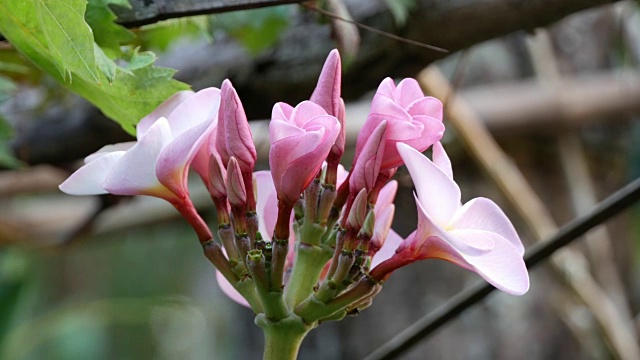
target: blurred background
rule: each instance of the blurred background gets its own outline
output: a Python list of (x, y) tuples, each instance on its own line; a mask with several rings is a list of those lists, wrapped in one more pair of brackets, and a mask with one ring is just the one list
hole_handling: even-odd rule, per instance
[[(343, 93), (347, 102), (348, 143), (352, 148), (359, 128), (366, 119), (372, 94), (383, 77), (417, 77), (426, 92), (442, 100), (446, 108), (444, 142), (465, 201), (480, 196), (495, 199), (512, 219), (527, 247), (551, 237), (560, 226), (590, 210), (599, 201), (640, 175), (640, 9), (637, 2), (582, 0), (566, 2), (416, 0), (386, 1), (345, 0), (307, 3), (346, 18), (409, 39), (451, 50), (446, 53), (399, 41), (297, 4), (174, 19), (134, 28), (131, 45), (156, 52), (158, 64), (178, 69), (176, 77), (197, 89), (220, 85), (224, 78), (231, 78), (251, 119), (262, 170), (268, 167), (268, 117), (276, 100), (294, 104), (309, 97), (327, 53), (339, 46), (344, 61)], [(67, 91), (20, 56), (7, 40), (0, 42), (0, 359), (256, 359), (262, 357), (262, 332), (253, 323), (253, 314), (225, 297), (216, 284), (214, 269), (202, 255), (194, 233), (168, 204), (153, 198), (73, 197), (61, 193), (56, 186), (81, 164), (81, 159), (106, 144), (127, 140), (131, 137), (83, 99)], [(405, 353), (402, 359), (639, 359), (638, 329), (640, 324), (640, 209), (636, 206), (588, 234), (531, 273), (531, 291), (521, 298), (496, 292)], [(304, 341), (299, 359), (360, 359), (481, 278), (443, 261), (423, 261), (395, 272), (369, 309), (338, 323), (324, 323)], [(393, 228), (404, 237), (415, 229), (416, 219), (411, 180), (403, 167), (396, 176), (400, 184)], [(215, 227), (215, 211), (203, 187), (194, 180), (191, 194), (202, 215)], [(131, 1), (137, 10), (154, 6), (154, 1)], [(114, 8), (120, 19), (129, 20), (133, 11)], [(348, 167), (352, 155), (347, 154), (342, 162)]]

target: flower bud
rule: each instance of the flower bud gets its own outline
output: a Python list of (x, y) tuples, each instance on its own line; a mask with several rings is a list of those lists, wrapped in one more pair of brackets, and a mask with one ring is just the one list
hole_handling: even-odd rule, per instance
[(223, 166), (220, 159), (216, 156), (211, 156), (209, 160), (209, 182), (208, 186), (210, 193), (213, 198), (221, 198), (226, 197), (227, 194), (225, 176), (226, 178), (226, 171)]
[(226, 180), (227, 188), (227, 194), (229, 203), (234, 207), (240, 208), (245, 206), (246, 202), (246, 191), (244, 185), (244, 183), (239, 165), (235, 157), (231, 157), (227, 167), (227, 176)]
[(363, 187), (360, 191), (356, 197), (348, 215), (348, 225), (354, 229), (359, 230), (364, 223), (367, 212), (367, 191)]
[(221, 92), (222, 102), (224, 103), (222, 117), (223, 117), (222, 124), (226, 147), (226, 151), (229, 157), (235, 157), (238, 162), (243, 173), (249, 174), (253, 171), (257, 157), (256, 151), (251, 132), (243, 106), (237, 93), (229, 80), (225, 80), (222, 85)]
[(371, 191), (375, 185), (384, 155), (386, 138), (387, 121), (382, 121), (371, 134), (359, 156), (355, 161), (349, 183), (351, 192), (355, 192), (364, 189)]

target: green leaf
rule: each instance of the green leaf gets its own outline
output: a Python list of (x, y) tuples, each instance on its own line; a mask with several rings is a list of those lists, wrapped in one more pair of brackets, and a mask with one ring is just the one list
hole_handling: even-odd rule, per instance
[(252, 10), (251, 12), (241, 11), (228, 13), (216, 16), (214, 25), (226, 31), (232, 36), (241, 42), (251, 53), (256, 54), (265, 49), (275, 44), (283, 30), (289, 25), (290, 18), (288, 12), (289, 9), (285, 6), (277, 6), (267, 8)]
[(140, 48), (136, 48), (133, 53), (128, 65), (127, 65), (126, 69), (130, 71), (139, 69), (150, 65), (154, 63), (156, 59), (156, 55), (152, 52), (148, 51), (138, 52)]
[(411, 10), (415, 8), (416, 5), (415, 0), (385, 0), (385, 4), (386, 3), (397, 25), (401, 26), (405, 24), (409, 14)]
[(115, 78), (117, 69), (117, 65), (107, 56), (103, 50), (98, 44), (94, 44), (95, 55), (98, 68), (105, 75), (109, 82), (109, 84), (112, 84)]
[(100, 81), (94, 54), (93, 37), (91, 29), (84, 20), (86, 1), (80, 0), (36, 0), (34, 12), (39, 23), (38, 29), (44, 36), (48, 49), (54, 60), (56, 66), (66, 81), (73, 82), (72, 74), (76, 74), (96, 82)]
[[(91, 33), (82, 16), (85, 4), (82, 0), (70, 0), (64, 3), (60, 0), (45, 1), (50, 8), (60, 5), (52, 14), (58, 14), (66, 7), (69, 13), (80, 14), (80, 17), (63, 15), (49, 18), (51, 24), (44, 28), (41, 22), (34, 18), (33, 14), (39, 11), (44, 0), (22, 1), (0, 0), (0, 31), (12, 44), (20, 52), (44, 71), (54, 77), (68, 89), (82, 96), (95, 105), (107, 116), (117, 122), (131, 134), (135, 133), (135, 124), (154, 109), (164, 100), (179, 90), (187, 89), (188, 85), (172, 79), (175, 70), (148, 65), (135, 69), (128, 73), (117, 68), (113, 73), (112, 60), (99, 55), (97, 61), (95, 44), (92, 38), (84, 36)], [(58, 36), (80, 32), (78, 28), (87, 30), (83, 36), (69, 36), (71, 45), (67, 45), (66, 49), (83, 49), (72, 58), (77, 59), (81, 55), (87, 66), (83, 67), (80, 61), (75, 63), (69, 60), (67, 53), (62, 61), (61, 46), (51, 46), (48, 39), (62, 40), (56, 36), (44, 35), (51, 30), (48, 26), (56, 27)], [(60, 73), (60, 64), (65, 64), (64, 68), (67, 76)], [(75, 28), (74, 31), (63, 32), (59, 29)], [(86, 55), (86, 48), (91, 50), (90, 56)], [(64, 81), (68, 76), (72, 78), (72, 82)], [(93, 67), (93, 71), (86, 70)], [(77, 22), (71, 25), (70, 21)]]
[(117, 5), (123, 7), (130, 8), (131, 6), (127, 0), (89, 0), (85, 15), (85, 19), (93, 31), (95, 41), (104, 51), (112, 59), (116, 58), (122, 54), (120, 46), (131, 42), (134, 38), (134, 34), (114, 21), (118, 18), (109, 7), (110, 4)]

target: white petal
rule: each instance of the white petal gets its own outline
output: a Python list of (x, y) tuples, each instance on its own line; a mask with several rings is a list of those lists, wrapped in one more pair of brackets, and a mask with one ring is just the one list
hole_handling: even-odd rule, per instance
[(434, 163), (421, 153), (409, 146), (398, 142), (397, 148), (408, 169), (415, 186), (419, 201), (423, 208), (435, 222), (441, 227), (446, 228), (449, 224), (454, 214), (461, 206), (461, 196), (459, 187), (454, 181), (437, 167)]
[(179, 105), (195, 93), (192, 91), (186, 90), (184, 91), (180, 91), (176, 93), (170, 97), (161, 104), (152, 112), (148, 115), (141, 119), (137, 126), (137, 136), (139, 140), (157, 120), (162, 117), (168, 117), (171, 112)]
[(94, 160), (83, 166), (75, 172), (59, 186), (60, 190), (68, 194), (75, 195), (91, 195), (104, 194), (109, 193), (102, 186), (105, 179), (125, 153), (124, 151), (115, 151), (117, 152), (105, 153)]
[(128, 195), (149, 194), (165, 190), (157, 179), (155, 170), (158, 157), (161, 151), (171, 139), (170, 129), (166, 119), (162, 118), (153, 124), (141, 139), (128, 151), (122, 157), (114, 167), (112, 172), (106, 177), (103, 187), (111, 193), (118, 195)]
[(442, 145), (439, 141), (434, 144), (432, 148), (433, 152), (433, 161), (436, 166), (444, 173), (450, 178), (453, 179), (453, 175), (451, 162)]
[(456, 214), (451, 224), (451, 229), (484, 230), (496, 233), (503, 237), (511, 243), (521, 256), (524, 254), (524, 247), (517, 233), (512, 224), (504, 213), (492, 200), (485, 198), (475, 198), (464, 205)]
[(471, 254), (461, 252), (462, 257), (471, 265), (480, 276), (497, 288), (508, 293), (515, 295), (521, 295), (527, 292), (529, 287), (529, 279), (526, 267), (523, 258), (516, 248), (512, 246), (510, 242), (499, 235), (488, 231), (470, 230), (458, 230), (452, 232), (452, 235), (464, 242), (485, 241), (479, 239), (484, 237), (493, 241), (495, 245), (491, 250), (481, 255)]

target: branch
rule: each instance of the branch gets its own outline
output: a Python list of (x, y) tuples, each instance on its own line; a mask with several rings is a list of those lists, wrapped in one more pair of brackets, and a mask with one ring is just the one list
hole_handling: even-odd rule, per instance
[(129, 28), (133, 28), (154, 23), (165, 20), (186, 17), (252, 9), (305, 2), (306, 0), (194, 0), (181, 0), (177, 1), (155, 0), (129, 0), (133, 8), (129, 9), (119, 7), (113, 9), (118, 17), (117, 22)]

